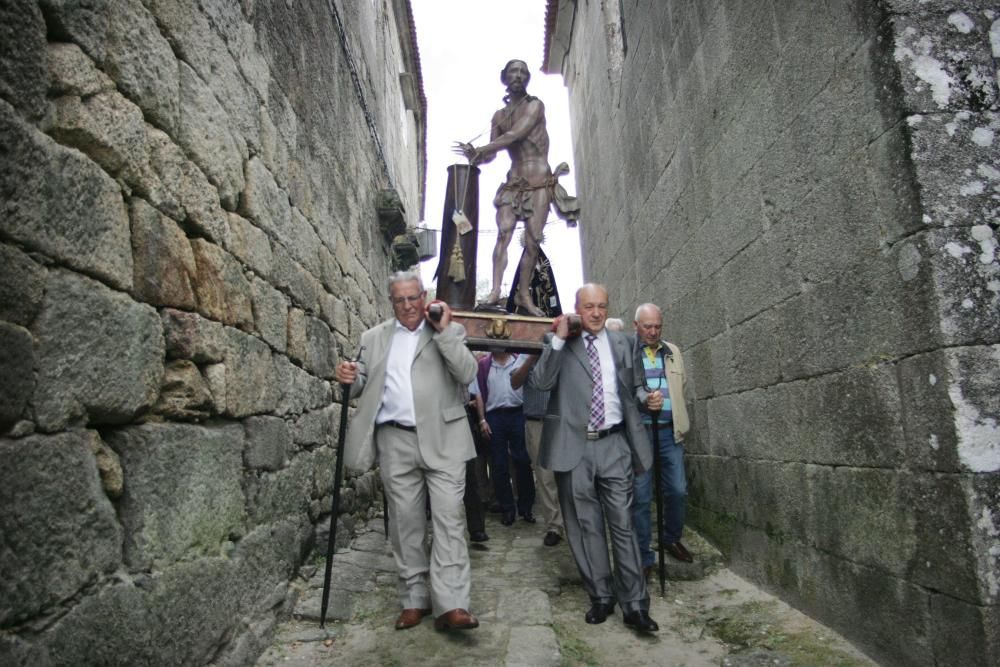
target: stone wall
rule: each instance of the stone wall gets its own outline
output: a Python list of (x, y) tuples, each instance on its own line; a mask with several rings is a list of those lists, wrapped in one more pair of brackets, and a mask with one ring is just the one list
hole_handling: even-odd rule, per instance
[[(215, 0), (15, 0), (0, 5), (0, 521), (0, 664), (248, 664), (267, 645), (273, 626), (294, 601), (289, 583), (316, 546), (324, 552), (340, 409), (331, 380), (339, 349), (353, 350), (360, 332), (388, 314), (389, 240), (380, 227), (375, 202), (381, 190), (396, 190), (410, 225), (422, 209), (424, 107), (408, 2), (359, 3), (307, 0), (292, 3)], [(339, 535), (346, 539), (355, 521), (372, 516), (377, 483), (372, 471), (345, 483)]]
[(1000, 124), (996, 58), (1000, 56), (1000, 6), (990, 2), (721, 0), (597, 2), (550, 0), (545, 68), (562, 73), (570, 94), (586, 277), (609, 284), (614, 314), (630, 319), (636, 303), (653, 300), (665, 308), (665, 335), (683, 347), (691, 377), (695, 427), (688, 443), (689, 519), (727, 551), (734, 569), (778, 592), (793, 604), (836, 627), (888, 665), (998, 664), (1000, 655), (1000, 271), (997, 256)]

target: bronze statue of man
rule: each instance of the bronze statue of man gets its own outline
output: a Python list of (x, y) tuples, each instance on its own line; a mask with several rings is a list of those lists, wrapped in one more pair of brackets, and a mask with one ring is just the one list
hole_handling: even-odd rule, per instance
[(497, 210), (498, 237), (493, 253), (492, 289), (482, 304), (495, 305), (499, 302), (502, 278), (507, 265), (507, 252), (517, 221), (525, 222), (524, 249), (518, 268), (519, 274), (518, 289), (513, 299), (514, 305), (535, 316), (545, 315), (532, 301), (529, 290), (532, 272), (538, 259), (539, 247), (550, 204), (556, 203), (556, 213), (572, 225), (576, 223), (579, 208), (574, 197), (569, 197), (557, 181), (558, 176), (568, 172), (565, 163), (559, 165), (554, 175), (548, 164), (549, 137), (546, 129), (545, 108), (541, 100), (528, 94), (526, 88), (531, 76), (526, 63), (521, 60), (510, 60), (501, 71), (501, 81), (506, 87), (505, 106), (494, 113), (491, 123), (491, 141), (479, 148), (459, 141), (457, 150), (462, 152), (472, 165), (490, 162), (502, 149), (507, 151), (512, 163), (506, 181), (500, 186), (494, 199)]

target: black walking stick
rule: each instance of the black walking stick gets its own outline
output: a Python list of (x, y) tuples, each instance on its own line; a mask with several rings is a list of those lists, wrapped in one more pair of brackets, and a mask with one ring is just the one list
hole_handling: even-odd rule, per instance
[[(342, 479), (343, 460), (351, 386), (350, 384), (340, 384), (342, 395), (342, 405), (339, 428), (339, 432), (335, 466), (332, 505), (322, 597), (321, 605), (320, 628), (324, 627), (326, 614), (328, 606), (331, 580), (333, 555), (335, 551), (336, 526), (339, 509), (339, 502)], [(348, 361), (357, 361), (360, 357), (364, 347), (362, 346), (356, 358)]]
[(660, 410), (651, 411), (654, 449), (654, 477), (655, 481), (654, 488), (656, 496), (657, 530), (658, 558), (658, 573), (661, 597), (665, 597), (665, 565), (663, 536), (664, 524), (662, 505), (660, 453), (659, 438), (659, 426), (658, 422)]
[(383, 496), (383, 524), (385, 535), (385, 539), (388, 540), (389, 538), (389, 528), (388, 505), (387, 494), (383, 484), (382, 494)]
[[(665, 546), (663, 542), (664, 522), (662, 507), (661, 476), (659, 433), (659, 418), (660, 410), (650, 410), (651, 418), (654, 463), (653, 467), (654, 485), (654, 490), (656, 502), (658, 558), (658, 575), (661, 597), (665, 597), (665, 559), (664, 552)], [(664, 380), (666, 380), (666, 362), (662, 354), (663, 344), (661, 340), (660, 348), (657, 352), (661, 358), (664, 370)], [(652, 391), (645, 375), (645, 365), (640, 365), (643, 372), (643, 385), (647, 392)], [(639, 347), (638, 335), (635, 343)], [(642, 363), (641, 357), (637, 360)]]

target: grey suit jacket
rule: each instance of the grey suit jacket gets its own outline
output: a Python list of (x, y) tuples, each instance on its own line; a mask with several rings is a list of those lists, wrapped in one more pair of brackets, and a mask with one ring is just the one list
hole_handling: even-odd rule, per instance
[[(465, 345), (465, 329), (454, 322), (439, 334), (426, 322), (417, 344), (411, 372), (418, 444), (422, 458), (430, 468), (441, 468), (474, 458), (476, 454), (465, 408), (465, 390), (476, 374), (477, 366), (475, 358)], [(349, 425), (345, 451), (345, 465), (353, 471), (367, 471), (375, 461), (375, 449), (372, 434), (375, 419), (382, 403), (388, 355), (396, 324), (396, 319), (390, 319), (363, 333), (360, 343), (363, 347), (357, 380), (352, 386), (351, 397), (361, 396), (357, 409)]]
[[(592, 385), (585, 345), (581, 337), (569, 339), (560, 351), (553, 350), (551, 344), (553, 334), (547, 334), (545, 347), (529, 377), (529, 383), (537, 389), (551, 391), (543, 426), (542, 441), (538, 463), (544, 468), (559, 472), (570, 471), (579, 464), (586, 435)], [(619, 332), (608, 331), (609, 342), (616, 369), (616, 382), (625, 424), (625, 435), (632, 450), (633, 466), (642, 472), (652, 466), (652, 448), (642, 424), (635, 400), (637, 385), (642, 380), (633, 373), (634, 362), (633, 349), (627, 337)]]

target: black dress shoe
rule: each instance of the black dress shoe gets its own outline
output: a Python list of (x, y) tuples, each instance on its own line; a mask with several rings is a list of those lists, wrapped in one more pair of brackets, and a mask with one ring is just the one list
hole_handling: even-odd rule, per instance
[(501, 519), (501, 523), (506, 526), (511, 526), (515, 521), (515, 513), (511, 511), (512, 512), (504, 512)]
[(623, 614), (623, 618), (625, 626), (641, 632), (656, 632), (659, 628), (657, 623), (651, 618), (646, 610), (637, 610)]
[(693, 562), (693, 557), (680, 541), (673, 543), (667, 543), (664, 550), (674, 558), (680, 561), (689, 563)]
[(561, 540), (561, 536), (557, 532), (553, 531), (548, 531), (544, 537), (543, 542), (545, 546), (554, 546), (558, 544)]
[(531, 524), (535, 524), (536, 520), (531, 512), (521, 514), (524, 521)]
[(602, 624), (613, 611), (615, 606), (614, 602), (603, 603), (599, 602), (595, 602), (585, 615), (585, 621), (589, 624)]
[(470, 534), (470, 541), (475, 543), (488, 541), (489, 538), (486, 532), (482, 531), (475, 531)]

